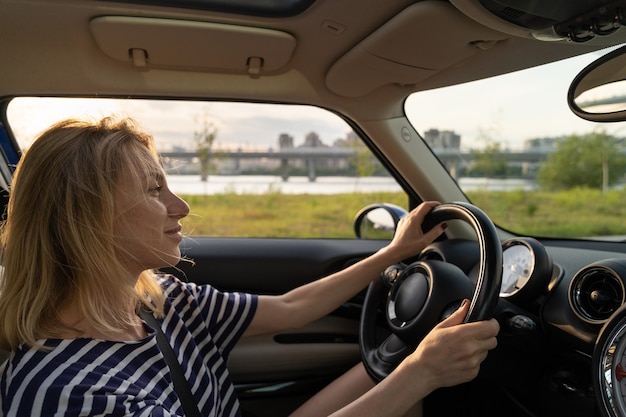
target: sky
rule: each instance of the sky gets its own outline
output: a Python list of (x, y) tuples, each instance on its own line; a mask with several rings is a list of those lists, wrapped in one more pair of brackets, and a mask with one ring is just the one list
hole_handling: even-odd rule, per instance
[[(283, 132), (292, 135), (296, 143), (303, 143), (305, 135), (313, 130), (329, 145), (339, 138), (344, 138), (350, 129), (344, 121), (332, 113), (310, 106), (294, 106), (284, 105), (261, 106), (243, 103), (187, 103), (183, 102), (134, 100), (115, 100), (99, 99), (95, 100), (22, 98), (9, 106), (8, 116), (17, 137), (25, 138), (25, 144), (48, 126), (59, 120), (69, 117), (96, 119), (107, 115), (126, 116), (134, 118), (155, 137), (156, 141), (166, 148), (173, 144), (193, 147), (193, 134), (202, 129), (203, 120), (210, 120), (217, 130), (216, 145), (226, 147), (231, 143), (246, 146), (257, 144), (266, 148), (277, 147), (278, 136)], [(34, 114), (39, 115), (35, 120), (30, 116)], [(21, 117), (28, 114), (29, 118)]]
[[(556, 63), (546, 67), (508, 74), (500, 77), (448, 88), (420, 93), (410, 98), (407, 104), (407, 113), (416, 120), (435, 126), (454, 126), (454, 131), (463, 137), (472, 139), (467, 145), (478, 147), (484, 142), (483, 137), (502, 143), (505, 147), (513, 150), (521, 148), (525, 140), (534, 138), (551, 137), (588, 132), (601, 125), (581, 119), (572, 113), (567, 104), (567, 93), (571, 82), (579, 71), (605, 53), (601, 52), (579, 57)], [(622, 126), (601, 124), (609, 131), (613, 131)], [(450, 115), (454, 115), (454, 120), (450, 121)]]
[[(152, 134), (161, 150), (169, 150), (174, 144), (193, 149), (193, 134), (202, 128), (202, 120), (210, 120), (217, 129), (216, 147), (230, 148), (234, 146), (276, 148), (278, 136), (282, 133), (293, 135), (296, 146), (302, 143), (306, 134), (314, 130), (325, 144), (331, 145), (337, 138), (344, 138), (350, 130), (349, 126), (337, 116), (324, 110), (308, 106), (261, 106), (243, 103), (191, 103), (163, 101), (53, 99), (23, 98), (10, 104), (8, 118), (17, 137), (23, 138), (24, 146), (41, 131), (58, 120), (68, 117), (85, 117), (98, 118), (106, 115), (131, 116)], [(569, 84), (576, 74), (590, 62), (602, 54), (602, 52), (554, 64), (546, 68), (510, 74), (490, 80), (416, 94), (407, 101), (406, 110), (417, 130), (421, 132), (432, 128), (453, 131), (461, 136), (462, 148), (479, 148), (490, 142), (500, 142), (505, 149), (520, 150), (525, 140), (533, 138), (558, 136), (580, 132), (586, 133), (598, 127), (573, 115), (567, 106), (566, 97)], [(623, 130), (623, 125), (603, 125), (610, 132)]]

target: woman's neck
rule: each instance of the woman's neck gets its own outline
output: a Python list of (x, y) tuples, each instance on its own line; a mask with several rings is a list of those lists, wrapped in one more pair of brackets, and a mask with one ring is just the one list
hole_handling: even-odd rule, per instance
[(134, 306), (127, 309), (127, 325), (117, 331), (108, 332), (99, 329), (84, 315), (76, 304), (70, 303), (59, 312), (59, 319), (62, 324), (60, 331), (60, 337), (65, 339), (82, 338), (89, 338), (114, 341), (136, 341), (141, 340), (148, 336), (142, 321), (136, 313)]

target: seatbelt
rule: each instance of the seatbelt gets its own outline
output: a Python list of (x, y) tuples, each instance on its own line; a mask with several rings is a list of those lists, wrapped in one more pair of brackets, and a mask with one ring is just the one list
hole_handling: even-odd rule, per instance
[(142, 308), (139, 313), (141, 318), (157, 331), (156, 339), (159, 347), (171, 373), (174, 389), (181, 403), (186, 417), (201, 417), (201, 415), (190, 388), (187, 380), (185, 379), (183, 370), (171, 346), (161, 328), (160, 324), (155, 318), (151, 312), (147, 311)]

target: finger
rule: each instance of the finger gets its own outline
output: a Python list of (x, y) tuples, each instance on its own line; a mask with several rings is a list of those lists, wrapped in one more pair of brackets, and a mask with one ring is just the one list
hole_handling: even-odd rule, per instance
[(426, 239), (431, 242), (433, 241), (443, 233), (447, 227), (447, 223), (440, 223), (432, 228), (422, 236)]
[(420, 229), (423, 235), (431, 241), (437, 238), (443, 231), (447, 226), (443, 222), (433, 225), (426, 230), (424, 227), (424, 223), (429, 214), (433, 209), (442, 204), (436, 201), (430, 201), (425, 203), (424, 203), (418, 207), (419, 210), (416, 214), (416, 221), (418, 221), (420, 225)]
[(397, 229), (398, 232), (405, 232), (406, 230), (416, 228), (415, 230), (420, 232), (421, 238), (430, 242), (436, 239), (442, 233), (446, 226), (442, 223), (435, 226), (426, 233), (422, 233), (422, 225), (426, 217), (434, 207), (435, 207), (441, 204), (436, 201), (429, 201), (421, 204), (407, 215), (400, 219)]
[(499, 332), (500, 328), (499, 324), (496, 319), (491, 319), (482, 321), (467, 323), (465, 327), (473, 332), (476, 339), (484, 339), (495, 338)]
[(437, 201), (426, 201), (421, 204), (415, 209), (415, 213), (419, 218), (422, 222), (425, 217), (431, 210), (437, 206), (441, 205), (441, 203)]
[(415, 208), (405, 216), (400, 219), (399, 225), (403, 225), (407, 223), (411, 224), (413, 222), (422, 223), (425, 217), (435, 206), (439, 205), (439, 203), (434, 201), (429, 201), (421, 203), (418, 207)]
[(487, 352), (488, 351), (496, 348), (497, 346), (497, 339), (494, 335), (489, 337), (483, 338), (474, 338), (474, 345), (478, 352), (479, 351), (483, 351)]
[(460, 307), (454, 312), (449, 316), (439, 323), (436, 327), (440, 328), (444, 328), (451, 327), (457, 325), (462, 324), (466, 316), (469, 309), (470, 304), (468, 299), (464, 299)]

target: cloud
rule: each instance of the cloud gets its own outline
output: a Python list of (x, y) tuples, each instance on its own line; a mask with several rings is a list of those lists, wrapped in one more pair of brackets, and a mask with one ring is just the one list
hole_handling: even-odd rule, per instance
[(9, 106), (8, 117), (15, 134), (23, 147), (27, 146), (38, 133), (57, 121), (70, 117), (96, 119), (106, 116), (131, 117), (136, 120), (153, 135), (158, 145), (165, 149), (175, 145), (192, 148), (194, 133), (202, 128), (204, 119), (217, 128), (216, 143), (226, 147), (249, 144), (259, 147), (277, 147), (279, 134), (286, 133), (294, 137), (296, 145), (302, 143), (306, 134), (315, 131), (325, 143), (330, 145), (338, 138), (344, 138), (350, 130), (349, 126), (337, 116), (325, 110), (309, 106), (197, 101), (112, 99), (54, 98), (15, 98)]

